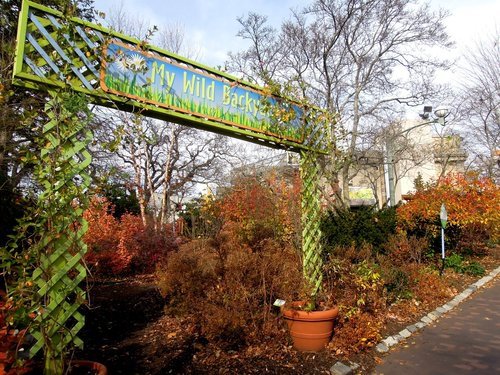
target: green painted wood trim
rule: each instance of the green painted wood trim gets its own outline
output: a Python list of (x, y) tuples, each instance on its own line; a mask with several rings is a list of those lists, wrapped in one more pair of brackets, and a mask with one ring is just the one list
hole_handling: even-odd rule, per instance
[(15, 77), (22, 72), (25, 45), (27, 25), (28, 19), (28, 14), (29, 8), (23, 3), (21, 10), (19, 14), (17, 36), (17, 40), (15, 52), (14, 64), (13, 73), (13, 77)]
[[(176, 54), (150, 44), (145, 46), (145, 50), (151, 50), (188, 64), (206, 71), (223, 77), (233, 82), (248, 86), (260, 91), (263, 91), (262, 87), (213, 68), (195, 61)], [(108, 28), (74, 17), (68, 19), (75, 23), (100, 31), (105, 34), (124, 40), (132, 44), (141, 45), (143, 44), (140, 40), (112, 30)], [(62, 13), (53, 9), (31, 1), (23, 1), (28, 7), (40, 10), (44, 12), (49, 13), (56, 16), (63, 17)]]
[[(111, 94), (101, 95), (94, 90), (90, 91), (81, 87), (74, 87), (73, 90), (89, 95), (94, 97), (93, 103), (106, 107), (123, 110), (130, 112), (138, 111), (138, 108), (145, 108), (142, 112), (144, 115), (162, 120), (173, 122), (203, 130), (217, 129), (218, 133), (253, 143), (264, 145), (273, 148), (281, 149), (285, 148), (290, 151), (297, 152), (304, 150), (324, 154), (328, 153), (323, 150), (316, 150), (311, 148), (306, 145), (292, 142), (243, 129), (211, 121), (166, 109), (138, 102)], [(39, 90), (45, 89), (45, 85), (54, 85), (54, 83), (37, 76), (21, 72), (17, 76), (13, 82), (26, 87)], [(62, 82), (55, 84), (62, 89), (67, 86)], [(25, 80), (31, 81), (29, 85)]]

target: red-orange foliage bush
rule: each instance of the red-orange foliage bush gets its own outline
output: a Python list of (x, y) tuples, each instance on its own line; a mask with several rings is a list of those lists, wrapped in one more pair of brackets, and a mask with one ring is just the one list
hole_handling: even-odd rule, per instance
[(158, 261), (166, 255), (168, 251), (177, 247), (172, 235), (167, 231), (157, 233), (151, 228), (143, 225), (141, 218), (135, 215), (125, 214), (119, 219), (113, 217), (113, 206), (104, 198), (94, 197), (91, 202), (90, 208), (83, 215), (90, 225), (84, 239), (88, 247), (88, 251), (85, 258), (92, 271), (97, 274), (104, 275), (117, 275), (147, 273), (153, 272)]
[(457, 251), (463, 251), (467, 250), (477, 253), (484, 251), (482, 244), (488, 241), (498, 242), (500, 232), (500, 188), (490, 179), (477, 177), (477, 175), (449, 174), (437, 182), (418, 191), (412, 196), (409, 202), (399, 207), (397, 213), (399, 227), (407, 232), (433, 239), (438, 237), (440, 229), (439, 222), (439, 216), (441, 204), (445, 204), (448, 214), (448, 226), (447, 230), (449, 245)]
[(291, 182), (278, 178), (273, 174), (263, 181), (259, 181), (256, 177), (239, 178), (233, 185), (217, 202), (218, 211), (223, 221), (222, 231), (229, 231), (245, 244), (256, 249), (261, 241), (269, 238), (280, 241), (292, 243), (298, 246), (300, 242), (300, 219), (301, 215), (300, 206), (300, 179), (297, 174)]

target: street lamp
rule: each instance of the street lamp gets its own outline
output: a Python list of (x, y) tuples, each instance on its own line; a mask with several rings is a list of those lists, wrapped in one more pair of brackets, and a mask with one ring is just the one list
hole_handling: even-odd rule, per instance
[[(431, 120), (413, 126), (387, 138), (386, 143), (386, 149), (387, 165), (390, 205), (392, 207), (396, 206), (395, 192), (394, 169), (394, 140), (398, 137), (415, 129), (432, 123), (437, 123), (441, 125), (441, 126), (445, 126), (445, 120), (448, 115), (448, 109), (444, 107), (440, 106), (434, 112), (435, 118)], [(424, 109), (423, 114), (420, 115), (421, 118), (426, 120), (429, 119), (430, 114), (432, 111), (432, 106), (425, 106)]]

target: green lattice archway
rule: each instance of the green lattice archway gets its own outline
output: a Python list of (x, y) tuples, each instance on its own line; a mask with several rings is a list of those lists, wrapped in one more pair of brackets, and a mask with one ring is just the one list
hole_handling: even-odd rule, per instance
[[(79, 284), (87, 277), (82, 261), (86, 248), (81, 238), (88, 227), (81, 215), (86, 204), (85, 192), (91, 182), (85, 170), (91, 162), (87, 148), (92, 137), (86, 127), (90, 117), (86, 104), (91, 103), (131, 112), (139, 111), (144, 115), (226, 135), (243, 140), (300, 153), (303, 185), (302, 203), (303, 243), (303, 271), (313, 294), (321, 287), (320, 200), (319, 180), (321, 173), (317, 155), (327, 153), (328, 139), (324, 125), (317, 121), (310, 121), (314, 113), (295, 102), (271, 96), (257, 86), (129, 37), (79, 19), (68, 17), (51, 9), (25, 0), (20, 15), (17, 47), (13, 79), (17, 85), (30, 89), (42, 90), (49, 93), (50, 99), (45, 109), (49, 119), (39, 140), (41, 152), (35, 159), (37, 180), (43, 189), (29, 224), (38, 228), (39, 239), (31, 248), (38, 256), (38, 265), (32, 275), (40, 310), (32, 332), (36, 340), (30, 352), (32, 356), (43, 348), (46, 354), (46, 373), (62, 373), (61, 357), (68, 345), (83, 346), (77, 334), (85, 322), (78, 309), (85, 300), (85, 295)], [(288, 110), (287, 121), (276, 121), (266, 109), (279, 107)]]

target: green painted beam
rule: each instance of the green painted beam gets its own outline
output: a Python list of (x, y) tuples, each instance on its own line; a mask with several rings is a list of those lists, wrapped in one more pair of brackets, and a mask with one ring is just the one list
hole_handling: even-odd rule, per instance
[[(134, 46), (142, 45), (141, 41), (92, 23), (76, 18), (65, 19), (62, 14), (50, 8), (26, 0), (21, 11), (18, 32), (18, 43), (16, 52), (13, 76), (13, 81), (17, 85), (32, 89), (43, 90), (50, 88), (70, 88), (75, 91), (91, 96), (94, 104), (131, 112), (136, 112), (140, 111), (146, 115), (155, 118), (222, 134), (247, 141), (272, 147), (298, 152), (302, 150), (326, 153), (326, 147), (313, 147), (309, 142), (302, 143), (264, 133), (263, 131), (255, 131), (195, 115), (186, 114), (173, 109), (165, 108), (143, 102), (139, 100), (132, 100), (123, 96), (104, 92), (97, 84), (94, 90), (86, 88), (81, 81), (73, 76), (70, 81), (63, 81), (57, 76), (56, 72), (49, 69), (47, 59), (54, 57), (48, 55), (44, 58), (40, 56), (27, 40), (28, 29), (42, 49), (50, 50), (49, 41), (45, 38), (49, 36), (68, 48), (67, 40), (56, 31), (49, 31), (55, 29), (49, 19), (44, 19), (43, 15), (56, 17), (59, 23), (64, 24), (70, 22), (72, 26), (85, 28), (89, 38), (99, 46), (98, 52), (94, 51), (87, 58), (97, 65), (96, 69), (101, 69), (103, 55), (100, 51), (103, 45), (92, 33), (97, 32), (108, 38), (127, 43)], [(207, 73), (220, 77), (232, 84), (242, 85), (261, 92), (263, 89), (251, 83), (243, 81), (224, 72), (219, 71), (151, 45), (145, 45), (144, 49)], [(73, 68), (82, 71), (84, 64), (77, 55), (65, 48), (73, 62)], [(26, 62), (26, 58), (34, 56), (33, 64), (39, 67), (43, 67), (44, 76), (39, 72), (34, 71)], [(44, 31), (39, 32), (30, 19), (30, 12), (36, 12), (36, 20), (49, 34)], [(81, 36), (75, 34), (75, 42), (84, 50), (85, 44), (80, 40)], [(61, 56), (55, 56), (53, 63), (57, 63)], [(89, 70), (82, 72), (90, 79)]]

